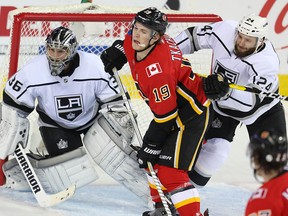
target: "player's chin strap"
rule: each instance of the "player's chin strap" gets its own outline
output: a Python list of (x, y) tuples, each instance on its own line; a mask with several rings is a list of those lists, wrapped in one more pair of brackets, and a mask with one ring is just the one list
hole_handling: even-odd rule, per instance
[(41, 207), (47, 207), (55, 205), (66, 200), (72, 196), (73, 196), (76, 187), (75, 183), (66, 189), (62, 191), (55, 194), (47, 194), (44, 190), (27, 156), (22, 146), (21, 142), (18, 142), (14, 155), (31, 189), (38, 203)]
[[(124, 101), (124, 103), (127, 109), (127, 111), (129, 115), (136, 134), (140, 147), (142, 144), (142, 137), (136, 121), (133, 115), (132, 109), (125, 93), (124, 87), (122, 83), (116, 68), (113, 68), (113, 70), (114, 76), (119, 86), (120, 92)], [(164, 194), (163, 190), (161, 188), (161, 184), (159, 179), (158, 178), (152, 165), (150, 162), (147, 162), (148, 166), (148, 168), (155, 184), (160, 197), (163, 205), (168, 216), (172, 216), (172, 214), (169, 207), (168, 202), (171, 204)], [(136, 147), (132, 145), (131, 147), (136, 151), (138, 151), (137, 147)]]

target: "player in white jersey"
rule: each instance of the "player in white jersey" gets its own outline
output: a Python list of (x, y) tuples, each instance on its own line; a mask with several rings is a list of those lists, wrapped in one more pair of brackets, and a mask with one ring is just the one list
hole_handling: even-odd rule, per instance
[[(267, 38), (268, 24), (266, 19), (253, 14), (243, 17), (239, 23), (235, 21), (222, 21), (203, 26), (193, 26), (180, 33), (175, 39), (182, 52), (186, 54), (192, 53), (201, 49), (213, 49), (212, 69), (212, 73), (219, 73), (223, 74), (233, 83), (246, 86), (251, 86), (264, 91), (278, 93), (279, 85), (277, 74), (279, 69), (279, 59), (271, 43)], [(231, 90), (229, 96), (221, 99), (213, 101), (214, 119), (211, 126), (206, 135), (206, 143), (203, 147), (194, 169), (189, 175), (194, 184), (199, 186), (203, 186), (207, 183), (211, 176), (224, 162), (227, 157), (230, 150), (230, 145), (233, 139), (237, 125), (242, 122), (246, 125), (249, 135), (255, 134), (256, 130), (264, 130), (271, 127), (283, 136), (286, 136), (286, 126), (283, 106), (279, 100), (265, 97), (260, 94), (259, 95), (239, 90)]]
[[(46, 38), (46, 55), (40, 55), (26, 64), (8, 80), (3, 93), (1, 131), (7, 129), (5, 136), (1, 136), (0, 153), (0, 159), (4, 159), (13, 154), (19, 141), (14, 138), (19, 134), (25, 148), (29, 126), (27, 117), (35, 108), (39, 116), (38, 123), (42, 138), (48, 154), (42, 159), (40, 155), (30, 154), (30, 159), (35, 162), (34, 167), (40, 180), (45, 181), (49, 191), (56, 192), (76, 183), (77, 188), (85, 185), (99, 178), (83, 147), (82, 138), (90, 128), (97, 127), (99, 134), (106, 135), (98, 124), (99, 117), (103, 112), (99, 115), (99, 110), (106, 110), (105, 116), (113, 117), (113, 113), (117, 113), (118, 119), (130, 115), (122, 109), (123, 105), (122, 97), (114, 78), (104, 71), (104, 66), (98, 55), (77, 51), (78, 44), (76, 37), (70, 29), (61, 26), (55, 29)], [(26, 186), (19, 170), (12, 159), (4, 164), (4, 170), (7, 180), (8, 187), (24, 190)], [(99, 137), (87, 139), (96, 146)], [(113, 143), (107, 139), (111, 149), (114, 148)], [(111, 155), (109, 162), (111, 164), (113, 160)], [(112, 112), (112, 108), (119, 111)], [(114, 129), (110, 127), (108, 133)], [(99, 153), (91, 151), (94, 155)], [(105, 158), (109, 158), (108, 152)], [(22, 128), (23, 133), (18, 129)], [(117, 168), (113, 169), (116, 173)]]

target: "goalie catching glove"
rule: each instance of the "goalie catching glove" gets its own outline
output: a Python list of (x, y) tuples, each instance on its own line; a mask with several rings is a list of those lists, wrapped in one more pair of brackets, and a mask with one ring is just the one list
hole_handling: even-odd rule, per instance
[(115, 66), (117, 70), (119, 70), (127, 63), (127, 59), (124, 50), (123, 45), (123, 41), (121, 40), (116, 40), (112, 45), (112, 46), (103, 51), (100, 57), (104, 65), (104, 70), (113, 76), (113, 68), (115, 68)]
[(213, 74), (203, 79), (203, 86), (206, 97), (212, 100), (226, 99), (229, 97), (230, 93), (229, 83), (228, 80), (223, 73), (219, 73), (217, 74)]

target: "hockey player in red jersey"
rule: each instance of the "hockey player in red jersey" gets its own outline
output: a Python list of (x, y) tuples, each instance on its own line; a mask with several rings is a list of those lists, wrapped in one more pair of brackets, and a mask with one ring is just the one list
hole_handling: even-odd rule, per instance
[(251, 165), (253, 169), (256, 180), (260, 177), (263, 185), (252, 194), (246, 206), (245, 216), (254, 216), (258, 215), (273, 216), (288, 216), (288, 173), (287, 169), (285, 170), (288, 160), (287, 144), (287, 139), (274, 131), (269, 130), (265, 130), (252, 136), (248, 148), (248, 153), (251, 160)]
[[(143, 144), (137, 155), (140, 168), (147, 168), (147, 162), (151, 162), (154, 166), (158, 177), (164, 187), (170, 195), (172, 201), (180, 216), (190, 216), (201, 215), (200, 210), (200, 198), (197, 190), (190, 182), (187, 172), (192, 169), (202, 144), (202, 140), (208, 126), (210, 117), (209, 107), (210, 101), (208, 98), (219, 98), (226, 95), (229, 88), (227, 82), (218, 80), (218, 76), (213, 75), (204, 80), (193, 72), (190, 64), (188, 60), (183, 58), (181, 52), (172, 38), (164, 34), (168, 24), (166, 15), (155, 8), (147, 8), (137, 13), (133, 22), (130, 30), (123, 41), (119, 40), (115, 41), (112, 46), (102, 53), (101, 58), (105, 66), (105, 70), (112, 74), (112, 70), (115, 66), (118, 70), (128, 61), (134, 81), (142, 97), (147, 103), (154, 115), (154, 119), (151, 121), (150, 125), (143, 138)], [(161, 203), (161, 200), (156, 189), (152, 178), (148, 176), (152, 199), (155, 203), (156, 210), (152, 211), (144, 212), (142, 216), (148, 216), (167, 215)]]
[[(193, 53), (201, 49), (213, 49), (212, 67), (211, 69), (213, 74), (222, 73), (228, 78), (230, 82), (239, 85), (254, 87), (264, 92), (277, 93), (279, 89), (278, 70), (279, 72), (279, 59), (275, 51), (271, 42), (267, 39), (268, 31), (268, 24), (267, 19), (253, 14), (246, 16), (239, 22), (231, 20), (226, 20), (202, 26), (193, 26), (180, 33), (175, 39), (179, 47), (184, 54)], [(229, 154), (237, 126), (241, 123), (245, 124), (250, 137), (258, 130), (263, 130), (272, 127), (284, 136), (286, 136), (286, 126), (284, 109), (282, 103), (277, 99), (270, 98), (266, 97), (262, 94), (255, 94), (248, 92), (236, 90), (232, 90), (228, 97), (213, 101), (214, 118), (210, 127), (205, 137), (206, 142), (201, 151), (194, 168), (189, 174), (194, 186), (204, 186), (208, 182), (210, 178), (221, 166)]]

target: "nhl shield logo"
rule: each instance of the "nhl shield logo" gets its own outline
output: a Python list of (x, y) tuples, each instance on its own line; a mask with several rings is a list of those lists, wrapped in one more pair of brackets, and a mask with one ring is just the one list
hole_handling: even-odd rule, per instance
[(56, 109), (59, 117), (61, 118), (72, 122), (75, 118), (76, 119), (83, 111), (82, 103), (83, 105), (82, 95), (73, 95), (69, 96), (59, 96), (55, 97), (55, 99)]

